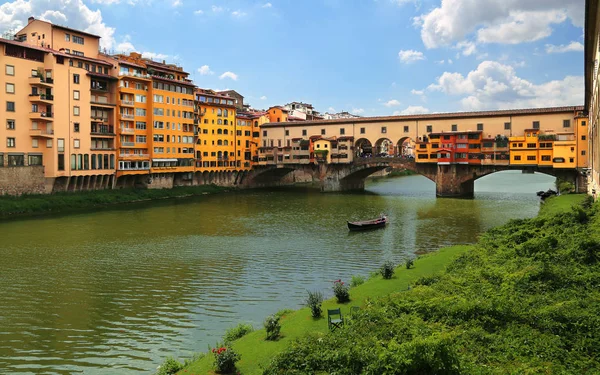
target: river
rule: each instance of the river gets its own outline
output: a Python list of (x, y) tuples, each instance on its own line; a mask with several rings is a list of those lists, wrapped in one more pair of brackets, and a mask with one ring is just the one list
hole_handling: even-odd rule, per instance
[[(240, 322), (249, 322), (260, 328), (264, 317), (283, 308), (298, 308), (309, 290), (322, 290), (330, 297), (332, 279), (348, 280), (353, 275), (367, 275), (389, 258), (396, 262), (449, 245), (474, 242), (483, 231), (514, 218), (534, 217), (538, 212), (539, 201), (534, 192), (553, 187), (554, 178), (540, 174), (524, 174), (512, 171), (496, 173), (478, 180), (475, 185), (475, 200), (435, 199), (435, 184), (419, 175), (371, 181), (363, 194), (325, 194), (303, 189), (245, 192), (130, 205), (93, 212), (0, 222), (0, 373), (57, 374), (151, 374), (166, 356), (189, 357), (193, 352), (205, 351), (220, 338), (226, 329)], [(383, 212), (388, 213), (391, 222), (386, 229), (363, 233), (348, 233), (346, 219), (361, 219), (374, 217)]]

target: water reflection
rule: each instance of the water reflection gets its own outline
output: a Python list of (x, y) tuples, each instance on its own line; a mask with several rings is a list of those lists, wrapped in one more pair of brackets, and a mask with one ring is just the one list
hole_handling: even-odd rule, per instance
[[(367, 194), (322, 194), (307, 190), (250, 192), (128, 206), (91, 213), (0, 223), (2, 241), (0, 269), (0, 373), (97, 374), (149, 373), (166, 355), (187, 356), (193, 351), (202, 351), (221, 337), (225, 329), (241, 321), (249, 321), (259, 326), (265, 316), (282, 308), (299, 306), (307, 289), (321, 289), (330, 294), (331, 281), (357, 274), (366, 275), (389, 257), (398, 263), (416, 252), (431, 251), (450, 244), (473, 242), (482, 231), (516, 217), (529, 217), (536, 214), (539, 204), (534, 192), (552, 187), (552, 179), (546, 176), (499, 173), (476, 181), (476, 197), (472, 200), (436, 199), (434, 184), (419, 175), (369, 183)], [(349, 235), (345, 221), (375, 217), (383, 211), (389, 215), (390, 223), (386, 229)]]

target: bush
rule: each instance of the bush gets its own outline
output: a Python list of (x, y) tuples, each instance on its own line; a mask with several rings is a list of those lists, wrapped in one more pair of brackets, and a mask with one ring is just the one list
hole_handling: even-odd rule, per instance
[(355, 275), (351, 277), (351, 282), (350, 286), (352, 287), (356, 287), (361, 285), (364, 284), (365, 280), (365, 279), (363, 276), (359, 275)]
[(307, 291), (308, 295), (306, 301), (306, 305), (310, 308), (312, 317), (317, 318), (321, 317), (322, 311), (321, 307), (323, 299), (323, 294), (319, 291)]
[(240, 323), (236, 326), (228, 329), (225, 334), (223, 339), (225, 343), (230, 343), (240, 338), (253, 331), (253, 325), (245, 323)]
[(414, 265), (414, 260), (412, 259), (407, 259), (405, 265), (407, 270), (408, 269), (409, 269), (413, 267)]
[(235, 370), (235, 366), (236, 362), (240, 360), (241, 356), (235, 352), (233, 348), (226, 346), (217, 345), (217, 348), (213, 348), (212, 352), (215, 358), (214, 362), (214, 366), (217, 373), (224, 374), (230, 374)]
[(183, 369), (183, 364), (178, 361), (172, 357), (167, 357), (164, 361), (159, 367), (157, 373), (156, 371), (156, 375), (170, 375), (175, 374), (182, 369)]
[(574, 183), (560, 179), (556, 179), (556, 187), (561, 194), (566, 194), (571, 193), (575, 191), (575, 187)]
[(333, 290), (338, 302), (338, 303), (342, 303), (350, 301), (349, 286), (347, 285), (339, 279), (339, 280), (334, 281)]
[(393, 277), (395, 270), (395, 266), (393, 262), (389, 260), (385, 262), (384, 263), (380, 269), (380, 273), (384, 279), (390, 279)]
[(280, 316), (274, 315), (270, 315), (265, 319), (264, 326), (266, 330), (266, 339), (269, 340), (273, 341), (278, 339), (280, 334), (281, 326), (279, 320), (280, 320)]

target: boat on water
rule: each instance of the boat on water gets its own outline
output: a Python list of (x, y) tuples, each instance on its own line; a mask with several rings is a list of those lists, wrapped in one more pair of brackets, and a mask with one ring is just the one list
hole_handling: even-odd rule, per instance
[(350, 222), (349, 220), (347, 223), (349, 231), (359, 231), (380, 228), (382, 228), (386, 226), (388, 220), (386, 216), (382, 214), (381, 216), (375, 219), (363, 221)]

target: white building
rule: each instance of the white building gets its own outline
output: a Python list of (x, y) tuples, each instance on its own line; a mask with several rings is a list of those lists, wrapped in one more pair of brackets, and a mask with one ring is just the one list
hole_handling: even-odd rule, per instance
[(332, 119), (343, 119), (360, 118), (360, 116), (352, 114), (348, 112), (344, 111), (336, 113), (330, 113), (326, 112), (323, 117), (327, 120)]

